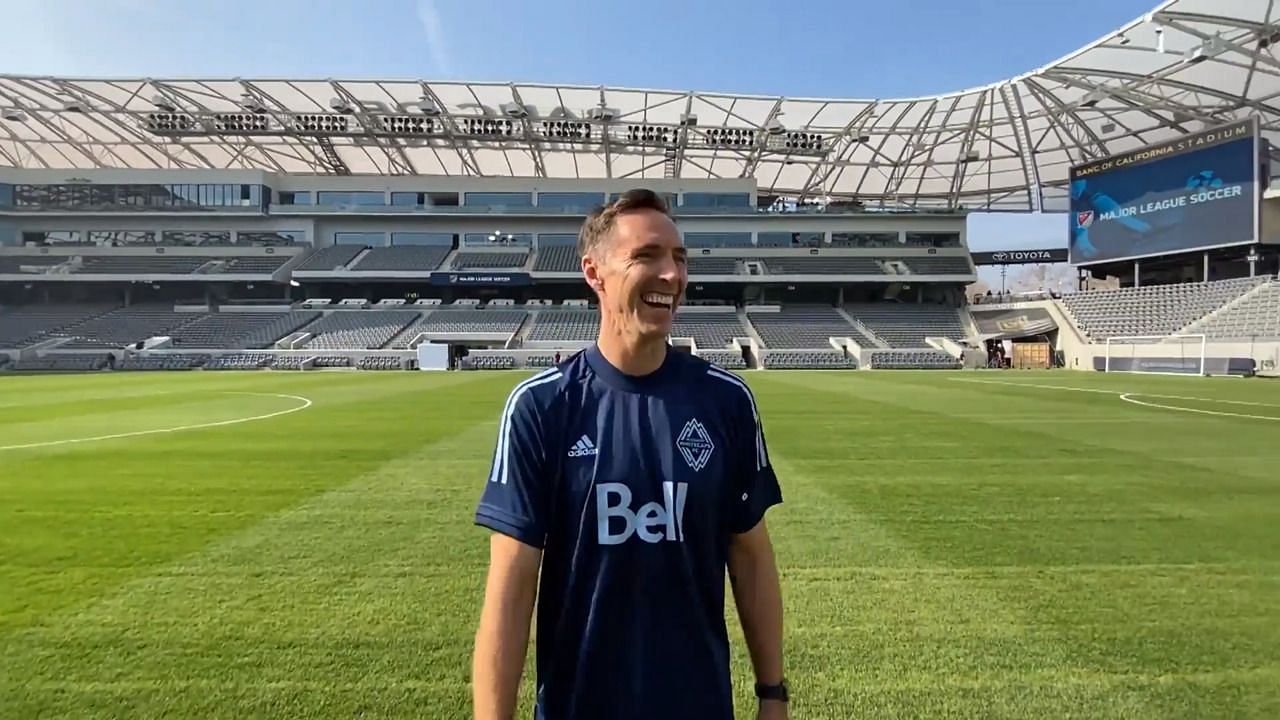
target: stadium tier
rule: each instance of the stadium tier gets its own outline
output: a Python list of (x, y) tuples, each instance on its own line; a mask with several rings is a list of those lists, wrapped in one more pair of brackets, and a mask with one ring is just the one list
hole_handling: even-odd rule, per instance
[(377, 271), (430, 271), (438, 269), (451, 250), (446, 246), (421, 246), (408, 245), (400, 246), (371, 248), (351, 269), (358, 272)]
[(419, 317), (419, 313), (411, 311), (352, 310), (333, 312), (303, 329), (310, 337), (304, 346), (308, 349), (376, 349), (384, 346)]
[(1249, 291), (1200, 322), (1186, 328), (1186, 333), (1202, 333), (1213, 339), (1228, 340), (1269, 339), (1280, 338), (1280, 281), (1269, 281)]
[(883, 341), (889, 348), (930, 348), (927, 337), (943, 337), (960, 342), (966, 339), (967, 334), (955, 307), (894, 303), (868, 303), (855, 305), (847, 305), (845, 309), (877, 338)]
[(784, 307), (777, 312), (747, 312), (750, 322), (766, 347), (773, 349), (827, 349), (832, 347), (829, 338), (854, 336), (858, 334), (854, 326), (836, 308), (816, 306)]
[(1166, 335), (1181, 331), (1193, 322), (1220, 308), (1266, 280), (1262, 278), (1241, 278), (1201, 283), (1189, 283), (1109, 290), (1099, 290), (1068, 295), (1063, 298), (1063, 304), (1081, 329), (1096, 340), (1119, 336), (1151, 336)]

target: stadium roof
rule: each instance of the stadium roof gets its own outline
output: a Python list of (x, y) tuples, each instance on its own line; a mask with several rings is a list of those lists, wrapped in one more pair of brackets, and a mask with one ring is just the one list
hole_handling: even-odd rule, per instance
[(1276, 3), (1257, 0), (1173, 0), (1106, 37), (1045, 67), (1009, 80), (956, 93), (909, 99), (818, 99), (600, 87), (417, 81), (245, 79), (92, 79), (0, 75), (0, 165), (45, 168), (253, 168), (286, 173), (523, 176), (570, 178), (755, 178), (762, 193), (807, 199), (856, 199), (869, 206), (932, 207), (1008, 210), (1063, 210), (1069, 166), (1256, 114), (1268, 139), (1280, 140), (1280, 64), (1272, 46), (1280, 40)]

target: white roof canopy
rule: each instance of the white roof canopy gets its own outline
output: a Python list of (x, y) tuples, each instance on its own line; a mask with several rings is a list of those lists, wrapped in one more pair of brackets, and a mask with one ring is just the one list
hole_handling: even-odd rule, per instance
[(1280, 38), (1274, 3), (1251, 0), (1170, 0), (1148, 15), (1050, 65), (1000, 83), (946, 95), (909, 99), (815, 99), (597, 87), (417, 81), (248, 79), (94, 79), (0, 76), (0, 165), (38, 168), (254, 168), (286, 173), (507, 176), (574, 178), (756, 178), (761, 193), (803, 198), (857, 199), (869, 206), (940, 207), (1004, 210), (1064, 210), (1067, 172), (1072, 165), (1256, 114), (1266, 137), (1280, 141), (1280, 63), (1272, 47)]

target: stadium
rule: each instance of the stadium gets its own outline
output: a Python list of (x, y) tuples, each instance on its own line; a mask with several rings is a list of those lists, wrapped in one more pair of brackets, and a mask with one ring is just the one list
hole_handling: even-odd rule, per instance
[[(912, 99), (787, 98), (685, 90), (403, 80), (82, 78), (0, 75), (0, 593), (0, 717), (470, 717), (467, 675), (486, 550), (471, 515), (490, 462), (500, 403), (516, 382), (593, 344), (601, 322), (575, 247), (585, 213), (635, 187), (664, 195), (689, 251), (689, 288), (668, 342), (745, 378), (757, 395), (787, 502), (772, 516), (785, 592), (794, 717), (1274, 717), (1280, 714), (1280, 483), (1277, 479), (1280, 357), (1280, 188), (1272, 182), (1280, 129), (1280, 19), (1266, 2), (1173, 0), (1060, 60), (987, 87)], [(1060, 213), (1062, 247), (971, 251), (966, 218), (975, 213)], [(1074, 292), (975, 293), (980, 269), (1069, 262)], [(739, 635), (735, 668), (740, 714), (751, 708), (749, 669)]]

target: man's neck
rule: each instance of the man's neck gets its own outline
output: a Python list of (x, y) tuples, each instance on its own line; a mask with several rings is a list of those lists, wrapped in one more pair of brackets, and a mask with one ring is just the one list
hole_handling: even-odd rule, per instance
[(616, 333), (602, 332), (596, 343), (603, 357), (614, 367), (624, 374), (634, 376), (644, 376), (656, 371), (661, 367), (665, 359), (667, 349), (665, 340), (660, 338), (652, 340), (625, 337)]

